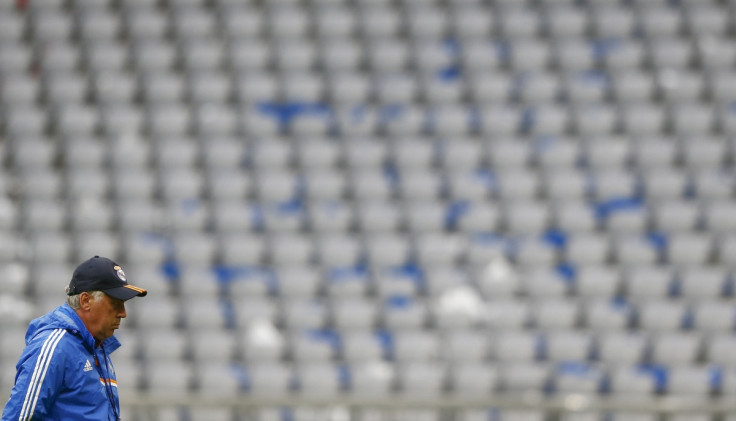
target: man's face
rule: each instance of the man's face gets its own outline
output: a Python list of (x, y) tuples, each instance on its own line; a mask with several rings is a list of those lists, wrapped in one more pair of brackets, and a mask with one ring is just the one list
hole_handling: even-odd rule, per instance
[(119, 328), (121, 319), (126, 317), (126, 313), (124, 301), (112, 297), (104, 293), (101, 299), (95, 300), (90, 298), (88, 320), (88, 328), (93, 335), (95, 339), (101, 342), (114, 335), (114, 330)]

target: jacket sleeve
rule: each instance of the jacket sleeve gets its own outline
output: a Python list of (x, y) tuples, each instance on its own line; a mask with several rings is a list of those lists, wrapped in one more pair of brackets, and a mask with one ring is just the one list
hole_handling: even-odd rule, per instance
[(16, 367), (15, 383), (3, 412), (1, 421), (15, 421), (38, 420), (43, 419), (52, 412), (57, 397), (63, 383), (65, 364), (65, 358), (63, 350), (63, 337), (67, 332), (62, 329), (58, 329), (34, 339), (26, 346)]

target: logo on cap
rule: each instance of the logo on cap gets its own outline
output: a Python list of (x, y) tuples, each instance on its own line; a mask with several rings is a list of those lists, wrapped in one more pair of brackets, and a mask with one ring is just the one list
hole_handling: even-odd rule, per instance
[(124, 282), (126, 282), (126, 277), (124, 272), (120, 266), (114, 266), (113, 269), (116, 270), (116, 273), (118, 277), (119, 278)]

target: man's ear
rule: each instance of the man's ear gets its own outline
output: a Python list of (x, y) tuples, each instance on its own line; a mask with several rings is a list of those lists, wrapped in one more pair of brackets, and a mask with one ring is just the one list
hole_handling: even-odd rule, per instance
[(92, 298), (91, 294), (88, 292), (82, 292), (80, 295), (80, 308), (86, 311), (90, 309)]

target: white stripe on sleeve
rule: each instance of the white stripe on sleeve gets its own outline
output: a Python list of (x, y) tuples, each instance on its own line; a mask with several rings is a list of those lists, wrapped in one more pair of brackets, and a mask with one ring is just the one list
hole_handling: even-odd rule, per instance
[(63, 329), (57, 329), (50, 334), (44, 342), (36, 362), (31, 380), (28, 388), (20, 415), (19, 421), (26, 421), (32, 418), (42, 385), (46, 375), (51, 358), (57, 345), (62, 337), (67, 332)]

